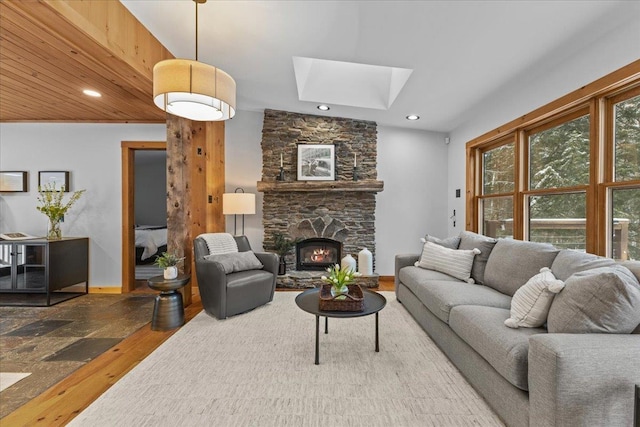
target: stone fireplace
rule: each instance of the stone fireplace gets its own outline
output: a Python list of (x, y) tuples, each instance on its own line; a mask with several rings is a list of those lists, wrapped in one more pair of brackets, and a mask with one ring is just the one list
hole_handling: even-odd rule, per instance
[[(291, 239), (311, 239), (315, 242), (330, 240), (336, 241), (341, 253), (333, 253), (338, 263), (343, 256), (350, 254), (356, 258), (359, 251), (365, 247), (373, 253), (375, 266), (375, 219), (376, 193), (383, 190), (383, 182), (377, 181), (376, 160), (377, 129), (375, 122), (310, 115), (271, 110), (265, 110), (262, 142), (263, 166), (262, 181), (258, 182), (258, 191), (264, 192), (263, 205), (264, 247), (269, 248), (276, 233), (281, 233)], [(333, 144), (335, 148), (335, 181), (297, 181), (297, 145), (306, 144)], [(326, 266), (314, 271), (303, 268), (296, 262), (297, 249), (286, 256), (288, 274), (278, 277), (278, 287), (303, 288), (317, 286)], [(377, 286), (377, 276), (359, 279), (362, 286)], [(353, 175), (353, 166), (355, 154), (358, 160), (357, 181)], [(284, 180), (278, 180), (281, 155), (284, 169)]]
[(335, 264), (339, 264), (342, 258), (341, 251), (342, 244), (338, 241), (332, 239), (322, 238), (309, 238), (301, 241), (296, 244), (296, 271), (323, 271)]

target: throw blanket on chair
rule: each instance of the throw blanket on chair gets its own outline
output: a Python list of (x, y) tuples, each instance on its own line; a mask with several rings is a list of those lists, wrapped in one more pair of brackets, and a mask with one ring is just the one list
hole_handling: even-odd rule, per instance
[(228, 233), (206, 233), (198, 236), (200, 238), (204, 239), (206, 243), (209, 250), (209, 255), (216, 255), (230, 253), (238, 253), (238, 248), (237, 243), (232, 235)]

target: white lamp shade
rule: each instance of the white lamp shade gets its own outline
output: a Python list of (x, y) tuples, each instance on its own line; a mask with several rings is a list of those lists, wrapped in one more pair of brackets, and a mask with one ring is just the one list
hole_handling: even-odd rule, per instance
[(255, 194), (249, 193), (223, 193), (223, 215), (246, 214), (255, 214)]
[(158, 62), (153, 69), (153, 97), (155, 105), (165, 111), (177, 116), (197, 121), (217, 121), (226, 120), (235, 116), (236, 92), (236, 83), (231, 76), (219, 68), (197, 61), (182, 59), (171, 59)]

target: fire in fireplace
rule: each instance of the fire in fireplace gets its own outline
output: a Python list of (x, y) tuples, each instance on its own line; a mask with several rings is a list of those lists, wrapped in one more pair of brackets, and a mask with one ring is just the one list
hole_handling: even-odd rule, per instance
[(324, 238), (310, 238), (296, 243), (296, 270), (323, 270), (335, 264), (340, 262), (342, 245), (340, 241)]

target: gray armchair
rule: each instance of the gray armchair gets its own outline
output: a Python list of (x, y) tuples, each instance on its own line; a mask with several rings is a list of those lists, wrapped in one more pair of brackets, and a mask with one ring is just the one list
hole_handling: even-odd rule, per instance
[[(199, 237), (194, 240), (195, 262), (197, 280), (203, 307), (206, 313), (217, 318), (221, 319), (248, 311), (272, 301), (275, 290), (278, 265), (278, 256), (273, 253), (254, 253), (264, 266), (263, 269), (258, 269), (234, 272), (226, 274), (222, 264), (212, 260), (204, 259), (210, 253), (204, 238)], [(251, 247), (246, 236), (234, 236), (239, 252), (251, 251)]]

